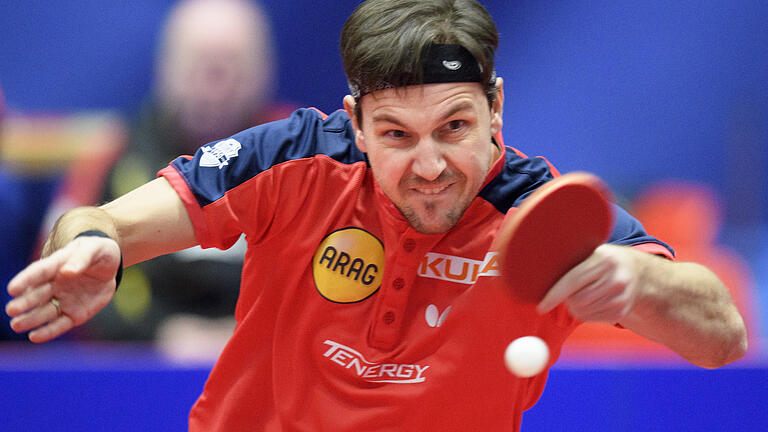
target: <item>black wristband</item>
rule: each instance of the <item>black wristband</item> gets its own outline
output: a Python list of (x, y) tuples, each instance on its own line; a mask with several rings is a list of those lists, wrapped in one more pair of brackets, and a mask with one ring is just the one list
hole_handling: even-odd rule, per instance
[[(112, 237), (102, 231), (98, 230), (87, 230), (78, 234), (74, 237), (75, 239), (79, 237), (90, 236), (107, 238), (115, 240)], [(120, 261), (118, 269), (115, 278), (116, 284), (115, 289), (116, 291), (122, 279), (123, 269), (123, 257), (121, 252), (120, 255)]]

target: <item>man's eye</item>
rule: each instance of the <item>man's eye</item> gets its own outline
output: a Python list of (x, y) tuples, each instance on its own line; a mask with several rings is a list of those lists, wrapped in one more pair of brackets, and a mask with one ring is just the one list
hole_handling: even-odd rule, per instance
[(386, 135), (392, 138), (398, 139), (403, 138), (406, 136), (405, 132), (401, 130), (391, 130), (386, 132)]
[(451, 120), (447, 125), (447, 129), (452, 131), (456, 131), (462, 129), (466, 124), (467, 123), (463, 120)]

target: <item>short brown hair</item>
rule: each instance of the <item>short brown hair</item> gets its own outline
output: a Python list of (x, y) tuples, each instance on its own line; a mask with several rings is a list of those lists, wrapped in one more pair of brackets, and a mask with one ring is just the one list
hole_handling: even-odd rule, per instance
[(383, 88), (404, 86), (423, 83), (421, 55), (430, 44), (455, 44), (463, 46), (474, 56), (480, 67), (489, 102), (493, 102), (496, 92), (494, 82), (494, 57), (498, 44), (498, 31), (490, 15), (484, 7), (475, 0), (368, 0), (357, 7), (346, 21), (341, 34), (340, 48), (346, 75), (354, 96)]

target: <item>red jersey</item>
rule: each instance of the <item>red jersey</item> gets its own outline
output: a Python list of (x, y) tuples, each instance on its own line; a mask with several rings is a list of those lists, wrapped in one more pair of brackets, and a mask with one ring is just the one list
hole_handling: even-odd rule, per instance
[[(327, 117), (313, 110), (298, 110), (288, 119), (256, 127), (200, 149), (193, 158), (179, 158), (161, 172), (183, 199), (202, 247), (228, 248), (244, 232), (248, 243), (236, 313), (237, 327), (210, 375), (200, 398), (190, 412), (190, 431), (228, 431), (519, 430), (522, 413), (536, 402), (545, 385), (546, 373), (524, 380), (511, 375), (503, 364), (503, 351), (511, 340), (533, 334), (547, 341), (552, 353), (549, 365), (557, 359), (562, 342), (578, 323), (562, 306), (541, 317), (532, 306), (514, 302), (499, 283), (494, 239), (501, 222), (533, 190), (556, 175), (544, 159), (527, 157), (500, 144), (502, 155), (489, 172), (484, 187), (454, 228), (443, 234), (418, 234), (377, 186), (365, 157), (354, 145), (354, 136), (347, 114), (341, 110)], [(638, 222), (617, 207), (613, 244), (638, 245), (669, 255), (662, 243), (646, 235)]]

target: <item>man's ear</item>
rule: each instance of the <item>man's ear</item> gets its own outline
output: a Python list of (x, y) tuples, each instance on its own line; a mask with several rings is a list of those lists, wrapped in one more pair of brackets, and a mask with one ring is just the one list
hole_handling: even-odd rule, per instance
[(494, 135), (498, 134), (502, 130), (503, 120), (503, 103), (504, 99), (503, 84), (503, 79), (499, 77), (496, 81), (496, 86), (498, 90), (494, 100), (491, 106), (491, 134)]
[(356, 115), (356, 102), (354, 97), (350, 95), (346, 95), (343, 99), (343, 105), (351, 121), (352, 126), (355, 133), (355, 143), (357, 147), (360, 151), (364, 153), (366, 152), (366, 148), (363, 134), (358, 121), (359, 120)]

